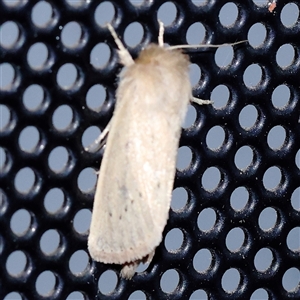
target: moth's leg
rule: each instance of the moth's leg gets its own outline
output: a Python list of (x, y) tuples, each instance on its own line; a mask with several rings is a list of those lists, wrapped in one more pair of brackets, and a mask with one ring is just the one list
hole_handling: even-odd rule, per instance
[(107, 136), (108, 136), (109, 131), (110, 129), (111, 123), (110, 121), (104, 129), (99, 136), (92, 144), (85, 148), (85, 151), (92, 152), (96, 152), (100, 150), (105, 145)]
[(164, 47), (164, 25), (162, 21), (158, 20), (159, 26), (159, 28), (158, 43), (160, 47)]
[(136, 269), (140, 263), (140, 260), (136, 260), (136, 261), (124, 264), (122, 268), (120, 273), (121, 277), (127, 279), (131, 279), (134, 275), (136, 271)]
[(149, 264), (152, 260), (155, 253), (155, 250), (152, 251), (152, 252), (141, 259), (136, 260), (132, 262), (124, 264), (122, 268), (120, 273), (123, 278), (127, 279), (131, 279), (134, 275), (136, 271), (136, 269), (139, 265), (141, 263), (145, 263)]
[(108, 23), (107, 26), (115, 42), (119, 49), (119, 51), (118, 51), (121, 63), (125, 66), (129, 66), (135, 63), (134, 62), (134, 61), (130, 54), (121, 41), (117, 35), (114, 29), (110, 23)]
[(147, 263), (150, 264), (154, 256), (155, 252), (155, 250), (154, 250), (144, 258), (143, 259), (143, 263)]
[(200, 105), (204, 105), (211, 104), (214, 102), (210, 100), (205, 100), (194, 97), (191, 96), (190, 99), (190, 101), (196, 103)]

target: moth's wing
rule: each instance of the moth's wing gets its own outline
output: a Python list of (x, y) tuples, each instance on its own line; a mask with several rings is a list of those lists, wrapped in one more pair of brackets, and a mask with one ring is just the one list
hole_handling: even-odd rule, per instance
[[(176, 156), (181, 129), (182, 116), (185, 112), (190, 97), (190, 86), (188, 81), (179, 82), (177, 87), (178, 93), (171, 95), (169, 89), (161, 89), (162, 82), (158, 80), (152, 82), (145, 78), (141, 78), (137, 87), (135, 82), (124, 80), (119, 85), (119, 98), (113, 118), (98, 179), (89, 238), (89, 251), (94, 259), (106, 263), (122, 264), (140, 259), (150, 254), (161, 241), (162, 237), (162, 232), (167, 222), (175, 173)], [(143, 76), (153, 78), (146, 71)], [(173, 107), (173, 102), (179, 103), (179, 107)]]

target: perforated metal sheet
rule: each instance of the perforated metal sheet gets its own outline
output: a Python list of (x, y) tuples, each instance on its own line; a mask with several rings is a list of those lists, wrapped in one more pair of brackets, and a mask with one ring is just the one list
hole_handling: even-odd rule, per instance
[[(151, 299), (300, 299), (300, 281), (299, 120), (299, 4), (295, 1), (276, 1), (269, 7), (267, 1), (144, 1), (52, 1), (0, 0), (0, 24), (1, 28), (0, 57), (1, 68), (0, 103), (1, 120), (0, 125), (0, 299)], [(114, 92), (117, 85), (116, 77), (120, 69), (114, 42), (104, 24), (110, 20), (127, 45), (138, 45), (129, 49), (134, 57), (150, 41), (157, 42), (158, 17), (166, 23), (165, 41), (170, 44), (203, 43), (220, 44), (248, 39), (249, 43), (227, 48), (190, 50), (194, 96), (215, 101), (212, 106), (191, 106), (182, 134), (170, 217), (164, 232), (165, 239), (157, 249), (152, 263), (148, 266), (141, 266), (136, 276), (130, 281), (119, 279), (119, 266), (95, 263), (88, 256), (87, 237), (96, 178), (94, 171), (99, 169), (102, 153), (88, 153), (83, 148), (93, 141), (111, 118), (115, 101)]]

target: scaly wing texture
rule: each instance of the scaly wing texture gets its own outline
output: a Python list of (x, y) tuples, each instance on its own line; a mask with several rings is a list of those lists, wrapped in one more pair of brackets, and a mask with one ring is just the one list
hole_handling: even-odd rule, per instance
[[(147, 57), (141, 62), (137, 61), (133, 66), (123, 69), (117, 95), (117, 103), (110, 130), (97, 184), (89, 240), (89, 251), (94, 259), (101, 262), (123, 264), (141, 259), (152, 252), (162, 240), (162, 232), (167, 222), (175, 171), (176, 157), (182, 122), (189, 100), (191, 89), (188, 78), (188, 62), (183, 54), (176, 51), (175, 59), (171, 57), (170, 62), (178, 63), (181, 68), (175, 69), (171, 74), (165, 65), (169, 57), (173, 52), (160, 48), (164, 56), (156, 61), (157, 53), (154, 62)], [(156, 50), (157, 46), (151, 46)]]

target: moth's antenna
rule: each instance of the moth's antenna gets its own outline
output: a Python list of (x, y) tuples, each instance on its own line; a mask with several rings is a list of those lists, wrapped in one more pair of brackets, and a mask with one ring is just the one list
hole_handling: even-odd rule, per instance
[(125, 66), (128, 66), (134, 64), (134, 61), (127, 49), (126, 49), (121, 41), (117, 35), (114, 29), (110, 23), (108, 23), (107, 26), (115, 42), (119, 49), (118, 53), (119, 53), (121, 63)]
[(158, 42), (159, 46), (162, 47), (164, 46), (164, 25), (162, 21), (158, 20), (159, 25), (159, 29)]
[(214, 45), (209, 44), (199, 45), (179, 45), (171, 46), (165, 49), (173, 50), (176, 49), (193, 48), (191, 49), (198, 48), (209, 48), (207, 47), (214, 48), (218, 48), (224, 46), (232, 46), (243, 43), (248, 42), (248, 40), (243, 40), (241, 41), (240, 41), (233, 43), (218, 44)]

